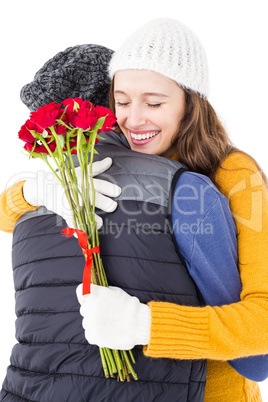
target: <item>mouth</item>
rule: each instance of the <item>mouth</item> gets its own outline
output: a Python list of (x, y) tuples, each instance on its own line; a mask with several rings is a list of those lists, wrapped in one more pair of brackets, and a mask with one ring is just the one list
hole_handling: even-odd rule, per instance
[(160, 129), (159, 131), (149, 132), (143, 132), (140, 134), (134, 133), (129, 130), (128, 130), (130, 135), (131, 141), (132, 139), (133, 144), (138, 145), (144, 145), (152, 141), (160, 132)]

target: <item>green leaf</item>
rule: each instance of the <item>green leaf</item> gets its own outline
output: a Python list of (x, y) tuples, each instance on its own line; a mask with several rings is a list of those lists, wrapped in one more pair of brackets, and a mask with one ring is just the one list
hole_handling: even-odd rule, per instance
[(33, 130), (29, 130), (29, 131), (33, 136), (35, 138), (39, 138), (40, 134), (41, 133), (37, 133), (37, 132)]
[[(77, 154), (80, 155), (81, 155), (82, 152), (83, 154), (83, 148), (85, 148), (81, 145), (84, 144), (86, 142), (85, 139), (84, 134), (83, 134), (81, 129), (78, 129), (77, 132), (78, 133), (77, 138)], [(78, 158), (79, 160), (79, 155)]]
[(25, 151), (29, 153), (29, 158), (42, 158), (42, 154), (40, 153), (34, 152), (34, 150), (31, 151), (27, 150)]
[(74, 129), (73, 129), (69, 131), (68, 130), (68, 135), (71, 137), (76, 137), (77, 135), (77, 128), (76, 128)]
[(59, 158), (59, 153), (58, 148), (57, 146), (53, 154), (55, 158)]
[(75, 101), (74, 102), (74, 111), (76, 111), (80, 108), (79, 104)]
[(42, 158), (47, 164), (48, 160), (48, 156), (46, 154), (42, 154)]
[(81, 133), (81, 143), (82, 145), (86, 145), (87, 143), (86, 138), (84, 134), (85, 133)]
[(98, 131), (103, 125), (106, 118), (106, 116), (105, 116), (103, 117), (102, 117), (99, 119), (98, 120), (94, 126), (92, 130), (93, 131)]
[(57, 124), (61, 125), (67, 128), (69, 129), (67, 130), (71, 130), (71, 127), (70, 127), (64, 122), (60, 119), (58, 119), (56, 120)]
[(41, 134), (43, 137), (44, 138), (48, 137), (48, 131), (44, 129), (43, 133)]
[(58, 135), (58, 138), (61, 149), (63, 149), (63, 148), (65, 144), (65, 139), (64, 135)]
[(97, 134), (96, 138), (101, 140), (105, 140), (104, 141), (108, 139), (106, 138), (104, 138), (100, 136)]
[(50, 141), (47, 141), (47, 143), (48, 145), (52, 143), (53, 141), (54, 143), (54, 139), (55, 140), (53, 136), (48, 137), (50, 138)]

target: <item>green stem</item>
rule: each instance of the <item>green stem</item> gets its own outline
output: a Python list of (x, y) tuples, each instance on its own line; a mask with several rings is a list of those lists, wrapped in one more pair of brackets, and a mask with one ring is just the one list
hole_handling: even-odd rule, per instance
[(69, 182), (69, 186), (72, 196), (73, 196), (76, 208), (77, 219), (78, 219), (80, 226), (80, 228), (84, 230), (85, 232), (86, 226), (86, 220), (84, 215), (83, 214), (83, 210), (81, 210), (80, 205), (78, 192), (79, 190), (77, 186), (77, 180), (74, 180), (74, 178), (70, 171), (69, 170), (64, 168), (65, 173), (66, 172)]
[(63, 150), (61, 146), (58, 134), (55, 131), (54, 127), (52, 126), (51, 125), (50, 129), (54, 138), (54, 139), (56, 143), (56, 150), (58, 154), (60, 161), (61, 165), (65, 164), (64, 163), (64, 155)]
[(109, 378), (109, 370), (107, 366), (107, 363), (105, 358), (104, 351), (102, 348), (99, 348), (102, 364), (104, 372), (106, 378)]
[(108, 348), (104, 348), (108, 358), (110, 362), (112, 367), (112, 371), (113, 373), (117, 373), (117, 368), (114, 360), (113, 355), (110, 349)]
[(77, 177), (75, 172), (75, 168), (72, 155), (70, 147), (70, 142), (69, 144), (70, 136), (68, 132), (66, 135), (66, 142), (67, 150), (68, 154), (72, 169), (72, 173), (75, 180), (77, 186)]
[(107, 349), (105, 348), (103, 348), (103, 349), (105, 360), (106, 361), (109, 373), (109, 376), (111, 377), (115, 376), (114, 375), (111, 362), (107, 353)]
[[(96, 131), (93, 135), (90, 146), (91, 146), (90, 153), (90, 177), (92, 193), (92, 204), (91, 202), (92, 208), (92, 217), (95, 223), (95, 192), (93, 177), (93, 167), (94, 151), (94, 147), (97, 133)], [(97, 238), (97, 231), (96, 224), (95, 224), (95, 228), (93, 226), (93, 229), (95, 229), (93, 232)], [(94, 243), (96, 246), (96, 238), (94, 238)], [(88, 175), (88, 170), (86, 174)]]
[(113, 356), (115, 360), (117, 368), (118, 371), (122, 371), (123, 370), (123, 366), (120, 358), (118, 350), (112, 350)]
[(134, 379), (134, 380), (138, 380), (138, 376), (137, 375), (133, 369), (133, 367), (132, 367), (130, 362), (126, 351), (123, 351), (124, 359), (126, 363), (127, 368), (129, 373), (131, 373)]
[(94, 248), (96, 246), (95, 233), (96, 233), (95, 212), (95, 192), (93, 178), (91, 174), (91, 191), (92, 197), (90, 197), (89, 191), (90, 185), (89, 187), (88, 169), (88, 165), (84, 163), (84, 173), (83, 178), (86, 197), (86, 201), (87, 199), (89, 201), (85, 203), (86, 212), (89, 219), (91, 235), (91, 239), (92, 245)]
[(99, 279), (99, 283), (100, 285), (108, 287), (108, 283), (107, 279), (103, 265), (100, 255), (101, 254), (94, 253), (93, 255), (94, 263), (97, 268), (97, 271)]
[(55, 163), (58, 168), (60, 168), (60, 165), (59, 165), (57, 160), (52, 152), (48, 146), (42, 135), (38, 135), (35, 137), (39, 140), (40, 140), (47, 150), (50, 156), (51, 156)]
[(62, 185), (62, 180), (59, 175), (58, 175), (54, 169), (50, 164), (45, 158), (44, 156), (43, 158), (43, 154), (40, 154), (42, 159), (53, 173), (60, 182)]
[[(83, 229), (87, 234), (90, 239), (92, 243), (90, 234), (92, 233), (92, 226), (91, 209), (90, 211), (91, 207), (89, 200), (89, 196), (87, 196), (87, 194), (85, 190), (85, 177), (86, 167), (84, 162), (83, 151), (82, 140), (82, 136), (83, 134), (81, 129), (77, 129), (77, 155), (81, 171), (81, 190), (80, 194), (82, 203), (81, 208), (83, 212), (83, 213), (87, 219), (87, 225)], [(86, 227), (89, 225), (91, 227)]]
[(62, 184), (64, 188), (65, 194), (69, 204), (72, 212), (73, 220), (74, 223), (77, 227), (77, 220), (80, 224), (80, 218), (78, 214), (77, 213), (77, 209), (74, 202), (73, 201), (72, 196), (70, 191), (70, 187), (68, 184), (65, 174), (64, 167), (60, 167), (59, 169), (62, 180)]
[[(98, 285), (99, 285), (99, 280), (98, 280), (95, 272), (95, 268), (94, 264), (92, 264), (91, 277), (91, 283)], [(88, 243), (88, 247), (90, 248), (90, 246)]]
[(128, 371), (124, 357), (123, 351), (121, 350), (120, 349), (121, 360), (122, 358), (122, 363), (124, 368), (124, 372), (127, 379), (127, 382), (130, 382), (130, 379)]
[(77, 131), (77, 156), (79, 163), (79, 164), (81, 168), (84, 164), (83, 151), (81, 144), (82, 131), (83, 130), (79, 129)]
[(132, 363), (135, 364), (136, 362), (132, 352), (132, 350), (129, 350), (128, 352), (130, 356)]

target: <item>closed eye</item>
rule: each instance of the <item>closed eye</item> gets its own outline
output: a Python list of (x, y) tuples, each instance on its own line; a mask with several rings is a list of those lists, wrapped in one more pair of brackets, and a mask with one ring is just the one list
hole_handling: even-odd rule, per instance
[(127, 106), (129, 103), (116, 102), (116, 105), (119, 106)]
[(161, 103), (157, 104), (148, 104), (150, 103), (146, 104), (150, 107), (160, 107), (161, 105)]

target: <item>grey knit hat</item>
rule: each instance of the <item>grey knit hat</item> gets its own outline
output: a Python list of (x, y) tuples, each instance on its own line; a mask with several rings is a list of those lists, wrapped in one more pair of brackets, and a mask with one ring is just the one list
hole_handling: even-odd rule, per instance
[(71, 47), (57, 54), (45, 63), (43, 67), (35, 74), (33, 81), (22, 88), (20, 95), (22, 101), (31, 111), (35, 111), (39, 107), (52, 102), (60, 103), (65, 99), (79, 97), (85, 100), (91, 101), (94, 105), (100, 105), (108, 107), (108, 94), (111, 81), (108, 74), (108, 67), (113, 51), (105, 47), (92, 44), (84, 44)]

